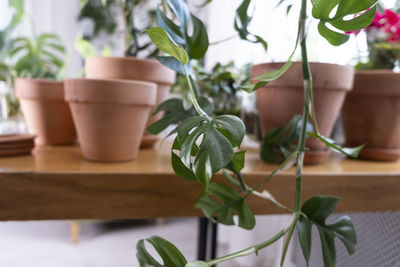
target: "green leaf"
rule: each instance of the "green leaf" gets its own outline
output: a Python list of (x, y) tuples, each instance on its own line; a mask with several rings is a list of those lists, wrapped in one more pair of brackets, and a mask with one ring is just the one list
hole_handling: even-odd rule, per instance
[(322, 36), (331, 44), (335, 46), (339, 46), (345, 43), (349, 40), (350, 36), (346, 34), (337, 32), (330, 29), (326, 26), (326, 23), (321, 21), (318, 25), (318, 30), (321, 36)]
[(155, 58), (162, 64), (167, 67), (178, 73), (182, 75), (185, 75), (184, 69), (182, 65), (178, 60), (173, 57), (169, 56), (156, 56)]
[(24, 10), (24, 0), (9, 0), (8, 3), (9, 7), (13, 8), (15, 12), (12, 17), (10, 25), (12, 30), (14, 28), (21, 22), (21, 21), (25, 13)]
[[(300, 135), (301, 125), (302, 116), (298, 114), (292, 118), (290, 122), (285, 125), (277, 127), (268, 132), (263, 139), (261, 147), (260, 155), (262, 160), (268, 163), (275, 164), (282, 163), (292, 152), (296, 150), (296, 144), (298, 140)], [(307, 123), (308, 130), (312, 130), (312, 125), (309, 123)]]
[(177, 25), (164, 14), (158, 6), (156, 14), (157, 16), (157, 25), (165, 30), (173, 40), (179, 44), (183, 44), (185, 43), (185, 39), (183, 35), (179, 26)]
[(154, 27), (147, 30), (147, 32), (153, 43), (162, 51), (168, 54), (169, 54), (175, 58), (184, 65), (189, 63), (189, 60), (188, 55), (185, 50), (174, 43), (163, 28), (158, 27)]
[(235, 191), (231, 188), (225, 185), (217, 183), (210, 183), (209, 188), (209, 195), (205, 193), (201, 193), (196, 203), (196, 207), (201, 209), (206, 216), (210, 218), (217, 217), (217, 222), (227, 225), (234, 225), (233, 215), (235, 210), (237, 214), (239, 219), (239, 226), (245, 229), (249, 230), (254, 228), (255, 224), (255, 219), (254, 215), (244, 199)]
[(323, 136), (318, 133), (312, 132), (307, 132), (308, 135), (313, 137), (321, 141), (325, 144), (332, 150), (336, 152), (350, 157), (357, 158), (360, 152), (365, 146), (366, 145), (362, 145), (354, 148), (344, 148), (339, 145), (333, 140), (329, 138)]
[(308, 267), (311, 252), (311, 248), (312, 234), (311, 230), (312, 226), (311, 222), (303, 217), (304, 216), (300, 216), (299, 220), (297, 222), (298, 236), (300, 245), (305, 259)]
[[(156, 109), (155, 114), (163, 111), (167, 111), (167, 114), (162, 118), (151, 125), (147, 129), (151, 134), (156, 135), (164, 130), (172, 124), (176, 123), (189, 117), (197, 114), (193, 106), (187, 110), (184, 108), (183, 99), (173, 98), (175, 99), (169, 99), (160, 104)], [(201, 108), (208, 114), (212, 114), (212, 105), (207, 98), (203, 97), (199, 97), (198, 102)]]
[[(314, 18), (319, 19), (318, 29), (320, 34), (333, 45), (338, 46), (348, 41), (349, 37), (342, 32), (339, 32), (334, 29), (331, 29), (326, 25), (329, 24), (339, 30), (344, 31), (355, 31), (360, 30), (370, 25), (375, 17), (377, 0), (314, 0), (313, 3), (312, 14)], [(331, 12), (337, 7), (336, 13), (332, 16)], [(348, 16), (353, 16), (353, 19), (347, 19)]]
[(236, 152), (233, 157), (231, 162), (232, 170), (237, 173), (241, 171), (244, 168), (245, 164), (245, 152), (247, 151), (238, 151), (240, 152)]
[(169, 6), (173, 12), (176, 16), (180, 23), (181, 31), (183, 32), (187, 31), (189, 20), (190, 14), (187, 5), (184, 0), (166, 0), (166, 2)]
[[(140, 240), (137, 244), (136, 249), (137, 247), (137, 253), (136, 255), (141, 267), (185, 267), (187, 261), (180, 251), (170, 242), (160, 237), (156, 236), (152, 236), (152, 237), (145, 240)], [(152, 257), (150, 253), (147, 250), (145, 246), (145, 241), (148, 241), (155, 249), (163, 261), (163, 263), (160, 263)]]
[(194, 181), (198, 180), (197, 179), (196, 175), (194, 174), (192, 170), (187, 168), (182, 162), (179, 156), (177, 155), (173, 152), (171, 152), (171, 161), (174, 172), (181, 178), (185, 180)]
[[(243, 122), (235, 116), (229, 115), (218, 116), (214, 119), (210, 119), (200, 116), (190, 117), (178, 126), (178, 140), (181, 147), (179, 156), (186, 167), (193, 170), (199, 180), (207, 187), (211, 178), (215, 173), (228, 165), (232, 160), (234, 156), (234, 152), (233, 148), (239, 145), (243, 139), (245, 130)], [(193, 147), (200, 138), (202, 138), (198, 151), (194, 156), (192, 153)]]
[(303, 253), (307, 261), (309, 258), (311, 242), (311, 225), (315, 225), (317, 227), (320, 237), (324, 262), (325, 267), (334, 267), (336, 263), (336, 254), (335, 240), (336, 236), (345, 246), (349, 254), (355, 253), (355, 246), (357, 242), (357, 239), (354, 227), (351, 220), (347, 215), (340, 218), (332, 224), (326, 224), (326, 218), (334, 212), (338, 203), (338, 199), (334, 197), (324, 196), (316, 196), (306, 201), (303, 205), (301, 211), (306, 217), (302, 216), (301, 220), (298, 221), (298, 226), (299, 238)]
[(370, 25), (372, 22), (375, 16), (376, 12), (376, 6), (375, 6), (364, 13), (352, 19), (348, 20), (344, 20), (344, 18), (340, 17), (331, 21), (330, 23), (335, 27), (343, 31), (355, 31), (366, 27)]
[(249, 32), (248, 28), (250, 23), (253, 17), (248, 15), (248, 10), (251, 0), (244, 0), (238, 8), (237, 7), (234, 25), (235, 30), (238, 32), (241, 39), (246, 40), (253, 43), (261, 43), (265, 50), (269, 49), (268, 48), (268, 45), (266, 41), (261, 37), (257, 35), (255, 35)]
[(187, 40), (189, 55), (190, 53), (190, 58), (195, 59), (199, 59), (203, 58), (205, 54), (208, 49), (209, 45), (208, 35), (205, 27), (202, 21), (195, 16), (191, 15), (193, 26), (193, 32), (191, 36), (187, 36)]

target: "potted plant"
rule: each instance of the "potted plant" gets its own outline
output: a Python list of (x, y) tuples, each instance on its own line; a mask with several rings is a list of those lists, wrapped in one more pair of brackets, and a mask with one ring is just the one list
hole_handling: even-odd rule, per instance
[(16, 77), (15, 84), (16, 95), (19, 99), (29, 132), (37, 135), (35, 142), (38, 145), (62, 145), (73, 144), (76, 140), (76, 135), (69, 107), (64, 98), (64, 83), (56, 80), (61, 77), (64, 64), (65, 49), (58, 36), (51, 34), (42, 34), (31, 39), (23, 37), (19, 37), (12, 40), (8, 54)]
[[(118, 79), (135, 80), (157, 83), (157, 99), (156, 104), (158, 105), (166, 99), (171, 85), (175, 82), (175, 73), (157, 61), (146, 57), (152, 57), (157, 54), (158, 49), (151, 46), (151, 42), (146, 42), (142, 43), (143, 39), (141, 35), (143, 35), (136, 25), (137, 21), (135, 17), (137, 14), (136, 9), (139, 3), (144, 1), (130, 0), (122, 1), (125, 26), (125, 38), (126, 44), (125, 57), (92, 57), (87, 59), (85, 63), (85, 74), (87, 78), (112, 79)], [(144, 147), (150, 147), (159, 139), (145, 132), (141, 146)], [(159, 115), (150, 117), (147, 125), (151, 124), (162, 116), (160, 113)], [(91, 0), (86, 3), (90, 4)]]
[(356, 72), (353, 91), (347, 96), (342, 112), (342, 117), (346, 144), (365, 143), (366, 147), (360, 152), (360, 158), (381, 161), (394, 161), (400, 159), (400, 91), (398, 85), (400, 81), (400, 74), (393, 71), (399, 58), (400, 52), (400, 15), (395, 10), (383, 9), (377, 13), (372, 24), (365, 29), (367, 40), (369, 57), (362, 58), (360, 63), (356, 65), (357, 72)]
[[(255, 253), (284, 237), (284, 245), (281, 260), (281, 267), (284, 264), (286, 253), (295, 229), (297, 229), (302, 250), (307, 263), (310, 256), (311, 244), (311, 230), (313, 225), (317, 227), (321, 240), (322, 250), (325, 266), (335, 266), (336, 259), (335, 244), (335, 236), (344, 243), (349, 253), (353, 253), (357, 240), (353, 224), (348, 216), (342, 217), (332, 224), (327, 224), (325, 220), (335, 209), (338, 202), (337, 198), (326, 196), (316, 196), (302, 203), (302, 175), (304, 159), (306, 134), (322, 141), (335, 151), (355, 157), (362, 147), (352, 149), (340, 147), (331, 140), (320, 134), (315, 115), (312, 90), (312, 79), (307, 54), (307, 45), (306, 24), (308, 15), (307, 0), (302, 0), (299, 17), (298, 38), (295, 49), (300, 45), (302, 58), (302, 74), (304, 85), (304, 102), (300, 125), (299, 138), (296, 150), (280, 165), (254, 188), (246, 184), (245, 177), (241, 172), (244, 166), (245, 151), (240, 151), (240, 146), (245, 131), (243, 123), (235, 116), (226, 115), (211, 117), (211, 109), (208, 103), (196, 96), (194, 81), (190, 79), (190, 54), (186, 46), (178, 46), (174, 35), (166, 33), (178, 28), (175, 23), (165, 24), (161, 27), (149, 29), (148, 33), (155, 44), (163, 51), (169, 54), (170, 67), (186, 75), (193, 107), (186, 111), (178, 101), (166, 101), (158, 109), (176, 111), (150, 127), (155, 132), (164, 129), (174, 120), (189, 115), (172, 133), (178, 133), (171, 148), (171, 161), (175, 173), (183, 179), (197, 181), (204, 186), (204, 190), (200, 195), (196, 204), (210, 218), (215, 217), (218, 222), (229, 225), (234, 224), (233, 215), (237, 213), (239, 226), (251, 230), (256, 222), (250, 207), (246, 203), (247, 196), (256, 195), (261, 201), (266, 200), (292, 214), (293, 218), (290, 224), (271, 238), (253, 246), (231, 254), (207, 261), (187, 261), (178, 249), (168, 241), (156, 236), (137, 242), (137, 257), (141, 266), (171, 266), (202, 267), (213, 266), (221, 262)], [(362, 0), (354, 1), (338, 0), (340, 1), (321, 0), (312, 2), (312, 16), (319, 21), (319, 33), (334, 45), (339, 45), (347, 41), (349, 37), (343, 31), (362, 29), (369, 25), (375, 15), (377, 1)], [(295, 204), (293, 208), (285, 207), (266, 190), (261, 191), (264, 184), (278, 172), (296, 163), (296, 183)], [(250, 0), (244, 0), (237, 12), (235, 27), (244, 39), (251, 35), (247, 28), (251, 19), (248, 13)], [(287, 62), (279, 68), (254, 78), (258, 82), (248, 90), (253, 91), (282, 76), (292, 65), (292, 54)], [(186, 12), (186, 2), (179, 1), (169, 1), (173, 13), (181, 25), (185, 26), (190, 14)], [(145, 241), (150, 243), (162, 259), (162, 263), (155, 259), (145, 246)], [(227, 180), (223, 184), (215, 181), (213, 177), (219, 170)], [(313, 131), (306, 132), (310, 112), (312, 117)], [(195, 44), (199, 48), (208, 48), (200, 41)], [(194, 110), (197, 114), (191, 115)]]

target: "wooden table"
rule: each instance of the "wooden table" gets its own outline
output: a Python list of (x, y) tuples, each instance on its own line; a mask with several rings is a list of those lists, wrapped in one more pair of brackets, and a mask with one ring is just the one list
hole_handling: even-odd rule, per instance
[[(41, 147), (36, 149), (33, 156), (27, 156), (11, 158), (0, 158), (0, 220), (82, 219), (107, 219), (200, 216), (201, 212), (193, 206), (202, 187), (198, 183), (185, 181), (175, 176), (170, 166), (169, 144), (165, 142), (163, 146), (141, 151), (137, 159), (131, 162), (108, 164), (89, 162), (83, 159), (78, 147)], [(337, 196), (341, 198), (337, 212), (355, 212), (400, 210), (400, 162), (392, 163), (381, 163), (344, 159), (340, 157), (335, 157), (322, 165), (305, 167), (304, 188), (304, 199), (317, 194)], [(295, 183), (293, 168), (272, 179), (265, 187), (280, 201), (289, 207), (293, 205)], [(247, 154), (247, 162), (244, 174), (246, 181), (251, 185), (255, 184), (276, 166), (260, 162), (257, 149), (249, 148)], [(268, 214), (282, 212), (268, 203), (250, 198), (249, 202), (257, 214)]]

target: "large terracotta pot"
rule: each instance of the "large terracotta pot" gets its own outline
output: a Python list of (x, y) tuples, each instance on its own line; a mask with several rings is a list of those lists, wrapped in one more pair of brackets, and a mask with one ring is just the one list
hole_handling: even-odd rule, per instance
[(76, 126), (83, 155), (88, 160), (109, 162), (128, 161), (133, 159), (137, 156), (141, 140), (151, 111), (155, 104), (157, 91), (156, 84), (152, 83), (134, 81), (118, 80), (82, 79), (72, 79), (66, 81), (66, 89), (65, 96), (71, 108), (74, 121)]
[(51, 80), (39, 79), (31, 79), (17, 78), (15, 84), (16, 94), (20, 102), (27, 126), (29, 132), (38, 136), (35, 140), (36, 145), (66, 145), (75, 143), (76, 139), (76, 134), (70, 110), (68, 105), (64, 99), (64, 83)]
[[(294, 115), (302, 113), (304, 101), (303, 91), (303, 76), (301, 63), (294, 63), (284, 75), (278, 79), (257, 90), (257, 102), (259, 113), (262, 135), (263, 137), (272, 129), (285, 124), (289, 122)], [(334, 124), (337, 119), (347, 92), (351, 90), (353, 82), (354, 71), (351, 67), (333, 64), (317, 63), (310, 63), (313, 79), (313, 86), (315, 110), (319, 129), (322, 135), (330, 137)], [(329, 157), (329, 151), (323, 143), (313, 138), (307, 140), (306, 146), (310, 151), (306, 151), (305, 164), (315, 164), (323, 161)], [(280, 68), (284, 63), (268, 63), (253, 66), (251, 76), (254, 78), (261, 75), (265, 72)]]
[[(141, 81), (152, 82), (157, 84), (157, 97), (156, 104), (152, 111), (154, 111), (159, 104), (166, 100), (171, 86), (175, 81), (175, 72), (169, 69), (157, 61), (150, 59), (139, 59), (132, 57), (125, 57), (121, 58), (113, 57), (94, 57), (86, 60), (85, 67), (85, 73), (87, 78), (114, 79), (136, 80)], [(146, 131), (140, 147), (151, 147), (158, 139), (158, 137), (152, 135)], [(159, 113), (156, 115), (151, 115), (147, 123), (146, 128), (153, 123), (162, 117), (163, 113)]]
[(348, 96), (343, 107), (342, 116), (346, 144), (351, 146), (365, 144), (367, 145), (361, 152), (359, 158), (382, 161), (394, 161), (400, 158), (400, 74), (387, 70), (370, 70), (368, 71), (358, 71), (355, 76), (354, 89)]

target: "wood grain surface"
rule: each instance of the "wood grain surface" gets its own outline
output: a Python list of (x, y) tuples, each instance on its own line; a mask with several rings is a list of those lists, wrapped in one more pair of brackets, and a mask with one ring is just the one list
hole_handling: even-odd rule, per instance
[[(185, 181), (175, 176), (170, 165), (169, 142), (155, 148), (140, 151), (138, 158), (134, 161), (123, 163), (97, 163), (83, 160), (78, 147), (37, 147), (32, 156), (8, 158), (0, 158), (0, 220), (86, 219), (156, 218), (161, 217), (199, 216), (202, 213), (193, 206), (202, 187), (198, 183)], [(346, 159), (339, 157), (334, 157), (323, 165), (305, 167), (304, 182), (304, 200), (316, 194), (341, 197), (338, 212), (359, 212), (400, 210), (400, 162), (390, 163), (381, 163)], [(264, 188), (268, 190), (280, 201), (290, 207), (293, 205), (295, 182), (293, 168), (273, 178)], [(258, 149), (247, 147), (246, 168), (243, 176), (250, 185), (255, 185), (277, 166), (262, 163), (259, 159)], [(249, 202), (257, 214), (272, 214), (282, 212), (267, 202), (250, 197)], [(220, 176), (217, 180), (224, 181)]]

